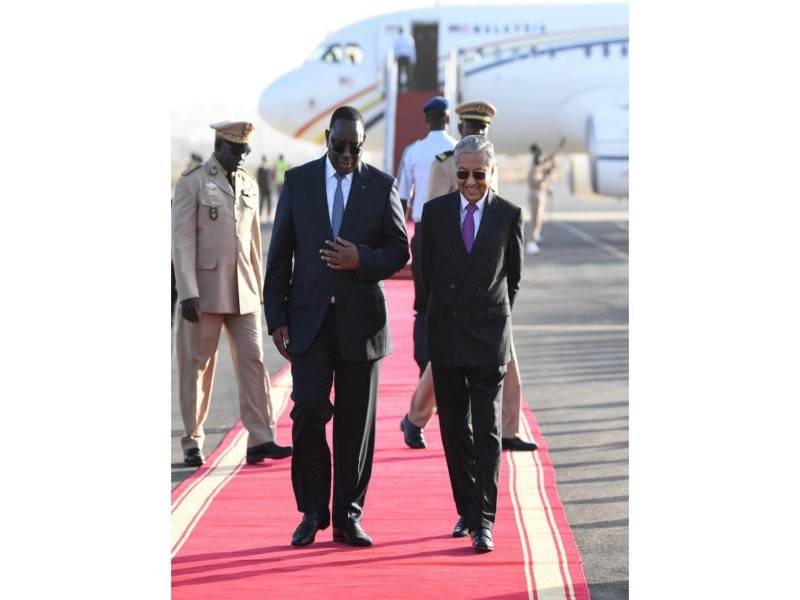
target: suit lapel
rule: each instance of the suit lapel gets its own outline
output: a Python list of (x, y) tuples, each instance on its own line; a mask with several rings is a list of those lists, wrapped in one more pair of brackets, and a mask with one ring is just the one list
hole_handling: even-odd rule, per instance
[(484, 207), (480, 225), (474, 241), (472, 249), (458, 276), (459, 281), (464, 278), (471, 268), (482, 249), (485, 244), (485, 240), (490, 234), (491, 229), (494, 225), (496, 216), (496, 202), (494, 202), (493, 193), (490, 188), (488, 193)]
[(453, 199), (449, 206), (445, 216), (447, 222), (446, 229), (449, 233), (451, 244), (454, 248), (459, 260), (463, 261), (467, 259), (467, 254), (461, 233), (460, 213), (461, 209), (461, 201), (459, 192), (453, 193)]
[(320, 159), (316, 163), (310, 174), (309, 199), (317, 215), (317, 220), (321, 225), (327, 239), (333, 239), (327, 201), (325, 160), (327, 160), (327, 154)]
[(339, 237), (349, 239), (350, 230), (355, 222), (357, 215), (367, 198), (371, 182), (368, 169), (364, 163), (360, 162), (358, 168), (354, 171), (349, 194), (339, 233)]

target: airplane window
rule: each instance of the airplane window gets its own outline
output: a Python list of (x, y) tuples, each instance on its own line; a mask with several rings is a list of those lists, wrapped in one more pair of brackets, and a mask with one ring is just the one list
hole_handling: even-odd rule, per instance
[(346, 61), (352, 64), (357, 65), (362, 63), (364, 54), (362, 48), (357, 44), (350, 43), (346, 46), (345, 51), (345, 55)]
[(334, 63), (338, 63), (342, 62), (343, 58), (343, 49), (341, 45), (336, 44), (330, 46), (322, 57), (322, 62)]

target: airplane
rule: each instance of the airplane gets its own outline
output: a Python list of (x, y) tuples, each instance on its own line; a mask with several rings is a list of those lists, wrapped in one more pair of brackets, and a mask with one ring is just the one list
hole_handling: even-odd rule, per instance
[(417, 72), (427, 56), (434, 86), (445, 90), (448, 62), (457, 59), (458, 100), (486, 100), (499, 108), (489, 135), (499, 153), (512, 154), (527, 152), (534, 141), (546, 153), (558, 150), (573, 154), (571, 166), (573, 192), (581, 184), (600, 195), (628, 196), (628, 7), (624, 5), (449, 6), (403, 11), (365, 19), (329, 35), (300, 67), (276, 79), (260, 94), (259, 113), (270, 126), (290, 136), (321, 145), (333, 109), (346, 104), (357, 107), (366, 118), (367, 150), (382, 150), (385, 129), (387, 57), (400, 28), (414, 36), (417, 49)]

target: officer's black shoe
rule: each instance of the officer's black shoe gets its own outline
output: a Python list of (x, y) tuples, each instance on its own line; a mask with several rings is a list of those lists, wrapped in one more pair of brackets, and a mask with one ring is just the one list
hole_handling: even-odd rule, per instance
[(193, 466), (198, 467), (204, 464), (205, 458), (202, 452), (199, 448), (191, 448), (184, 451), (184, 464), (189, 466)]
[(423, 434), (422, 429), (410, 422), (407, 413), (400, 422), (400, 427), (404, 434), (404, 441), (410, 448), (417, 449), (423, 449), (427, 447)]
[(366, 547), (372, 545), (372, 539), (363, 529), (358, 522), (352, 521), (348, 521), (346, 525), (342, 528), (338, 528), (334, 527), (333, 532), (333, 540), (337, 542), (343, 542), (355, 546)]
[(256, 464), (262, 462), (265, 458), (278, 459), (286, 458), (292, 454), (292, 446), (280, 446), (273, 442), (266, 442), (266, 443), (251, 447), (247, 449), (246, 460), (247, 464)]
[(515, 436), (514, 438), (502, 438), (502, 450), (521, 451), (530, 451), (538, 449), (537, 444), (525, 441), (520, 438)]
[(476, 552), (491, 552), (494, 548), (491, 530), (486, 528), (479, 528), (470, 532), (472, 539), (472, 545)]
[(469, 534), (469, 530), (466, 523), (466, 519), (464, 517), (460, 517), (454, 528), (452, 533), (452, 537), (464, 537)]
[(291, 541), (291, 545), (298, 547), (307, 546), (313, 542), (317, 531), (326, 529), (329, 525), (329, 520), (323, 521), (317, 513), (305, 513), (300, 523), (293, 534)]

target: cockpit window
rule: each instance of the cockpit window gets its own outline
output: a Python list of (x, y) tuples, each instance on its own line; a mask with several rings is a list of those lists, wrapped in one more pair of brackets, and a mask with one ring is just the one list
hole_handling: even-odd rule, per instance
[(363, 60), (364, 54), (362, 49), (359, 44), (352, 43), (348, 43), (345, 48), (345, 57), (347, 62), (351, 64), (356, 65), (360, 64)]
[(324, 43), (315, 50), (307, 60), (307, 63), (320, 61), (330, 63), (341, 63), (344, 57), (344, 48), (339, 44)]

